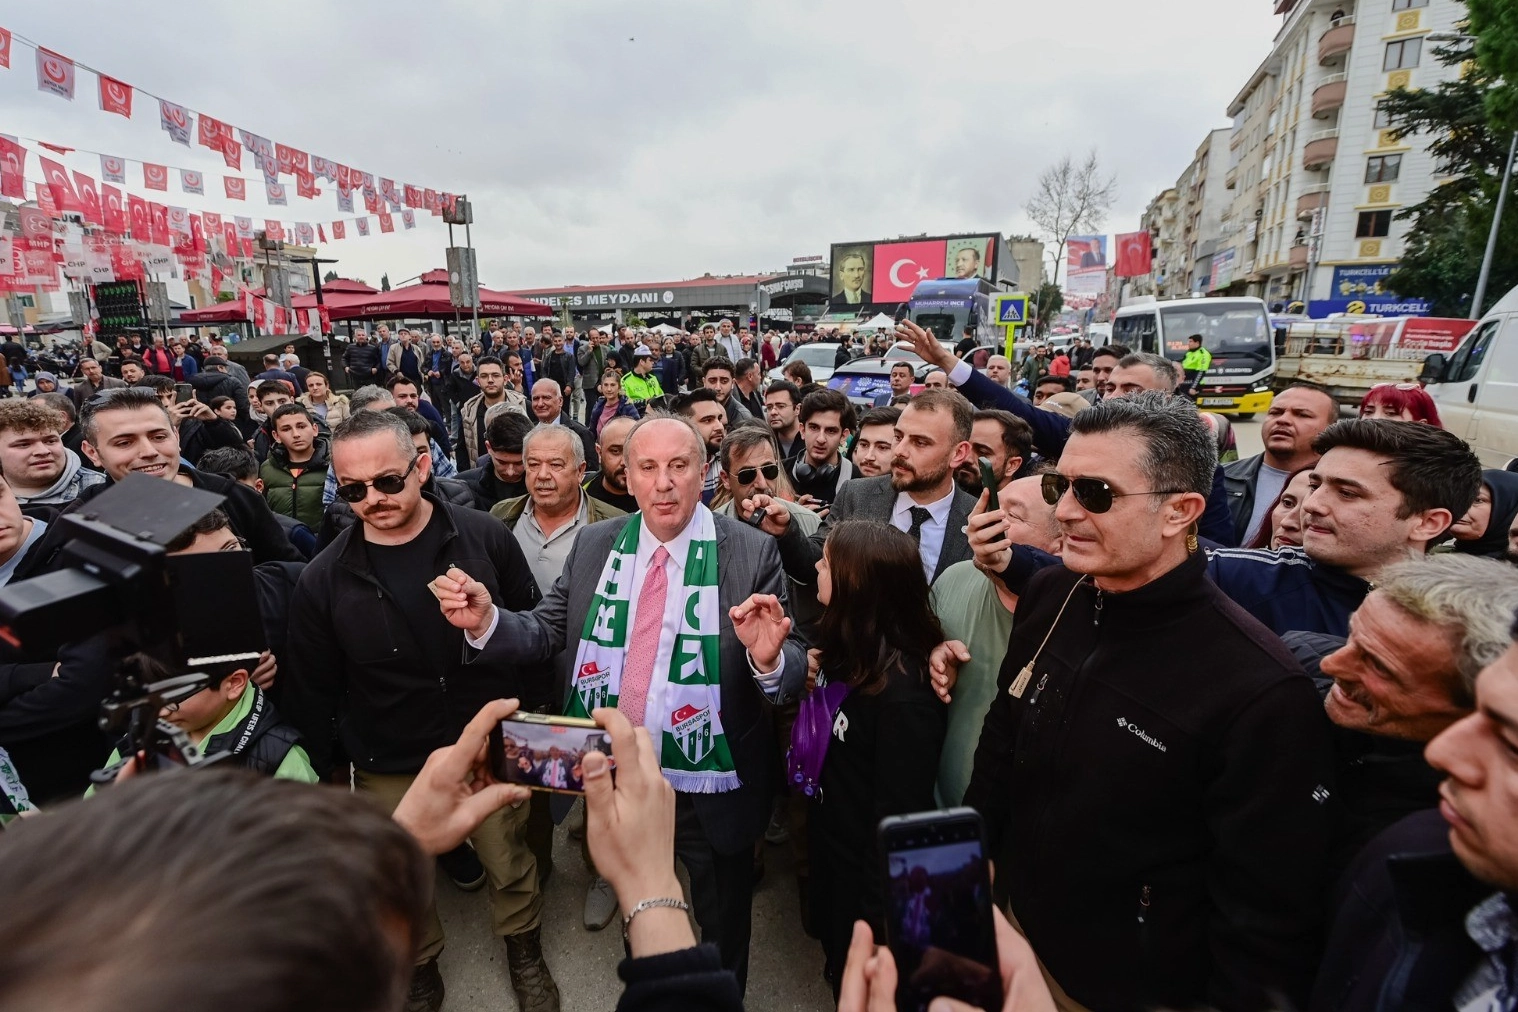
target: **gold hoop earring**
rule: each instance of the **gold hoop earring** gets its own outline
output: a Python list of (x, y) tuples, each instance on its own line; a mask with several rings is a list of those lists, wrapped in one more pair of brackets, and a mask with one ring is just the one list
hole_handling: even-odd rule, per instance
[(1197, 523), (1193, 522), (1188, 529), (1186, 537), (1186, 546), (1188, 554), (1194, 554), (1199, 550), (1198, 531)]

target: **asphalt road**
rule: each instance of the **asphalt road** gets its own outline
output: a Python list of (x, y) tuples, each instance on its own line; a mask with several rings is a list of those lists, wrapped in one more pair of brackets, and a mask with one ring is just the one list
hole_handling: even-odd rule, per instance
[[(798, 898), (790, 846), (764, 845), (766, 873), (755, 892), (751, 965), (746, 1007), (751, 1012), (823, 1012), (833, 1007), (828, 987), (821, 976), (822, 957), (819, 945), (800, 930)], [(577, 846), (561, 826), (555, 838), (555, 870), (545, 889), (543, 940), (546, 960), (560, 988), (562, 1008), (569, 1012), (612, 1009), (622, 989), (615, 970), (623, 952), (617, 923), (597, 933), (584, 930), (580, 913), (589, 878)], [(444, 1012), (483, 1012), (516, 1008), (505, 964), (505, 946), (491, 933), (487, 900), (484, 893), (463, 894), (440, 874), (437, 888), (439, 909), (449, 941), (440, 963), (448, 991)], [(1244, 458), (1261, 451), (1260, 421), (1234, 423), (1239, 454)]]

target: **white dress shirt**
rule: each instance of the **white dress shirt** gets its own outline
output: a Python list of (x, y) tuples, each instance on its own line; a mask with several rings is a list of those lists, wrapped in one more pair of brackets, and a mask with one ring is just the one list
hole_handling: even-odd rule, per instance
[[(639, 599), (656, 550), (662, 544), (669, 555), (664, 564), (667, 586), (663, 618), (645, 710), (648, 715), (662, 714), (663, 696), (667, 680), (659, 675), (669, 670), (674, 647), (685, 609), (684, 574), (695, 525), (694, 517), (673, 540), (661, 544), (640, 515), (639, 546), (634, 559), (627, 626), (629, 641), (636, 626)], [(773, 699), (778, 695), (785, 668), (783, 649), (772, 672), (759, 672), (751, 655), (746, 655), (751, 674), (766, 696)], [(481, 650), (495, 632), (499, 623), (499, 609), (497, 609), (486, 632), (477, 639), (465, 633), (466, 642), (472, 649)], [(566, 629), (566, 649), (573, 649), (579, 639), (579, 629)], [(719, 625), (728, 619), (724, 612), (717, 616)], [(663, 727), (650, 716), (649, 723), (655, 727)]]
[(931, 585), (936, 570), (946, 531), (948, 516), (952, 507), (955, 490), (951, 487), (950, 492), (936, 502), (925, 504), (916, 503), (907, 492), (899, 492), (891, 515), (891, 524), (899, 530), (909, 532), (912, 525), (911, 507), (921, 506), (929, 511), (930, 519), (925, 522), (920, 530), (919, 551), (927, 580)]

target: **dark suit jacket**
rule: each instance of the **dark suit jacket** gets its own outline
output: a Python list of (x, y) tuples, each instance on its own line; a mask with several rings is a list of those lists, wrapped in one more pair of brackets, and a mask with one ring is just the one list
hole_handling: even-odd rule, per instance
[[(754, 844), (767, 826), (781, 761), (769, 705), (755, 681), (743, 647), (728, 620), (728, 610), (757, 593), (774, 595), (786, 602), (785, 580), (774, 539), (727, 517), (714, 514), (719, 572), (721, 714), (724, 730), (742, 786), (729, 792), (690, 795), (708, 840), (720, 853), (735, 854)], [(499, 624), (491, 638), (466, 664), (518, 666), (560, 656), (561, 684), (568, 684), (568, 671), (601, 574), (612, 547), (628, 518), (619, 517), (590, 525), (578, 533), (562, 574), (534, 611), (517, 613), (498, 609)], [(783, 649), (784, 670), (779, 701), (796, 698), (805, 682), (807, 666), (805, 646), (793, 633)]]
[(586, 461), (596, 461), (598, 457), (596, 449), (596, 438), (588, 428), (571, 418), (567, 411), (562, 411), (559, 420), (559, 424), (570, 429), (581, 439)]
[[(889, 525), (897, 494), (891, 484), (890, 474), (850, 480), (840, 484), (828, 514), (815, 534), (805, 537), (792, 523), (778, 542), (786, 573), (798, 583), (812, 585), (816, 578), (815, 565), (822, 558), (824, 544), (833, 524), (850, 519), (876, 520)], [(977, 499), (956, 486), (938, 560), (933, 575), (935, 581), (950, 565), (973, 558), (964, 529)]]

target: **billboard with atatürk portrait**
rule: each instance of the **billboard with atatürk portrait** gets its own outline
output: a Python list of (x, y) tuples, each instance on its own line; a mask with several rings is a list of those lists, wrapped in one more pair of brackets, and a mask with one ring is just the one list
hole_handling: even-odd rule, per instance
[(873, 244), (868, 243), (832, 246), (831, 277), (829, 307), (844, 308), (857, 307), (873, 301), (869, 287), (873, 264)]

